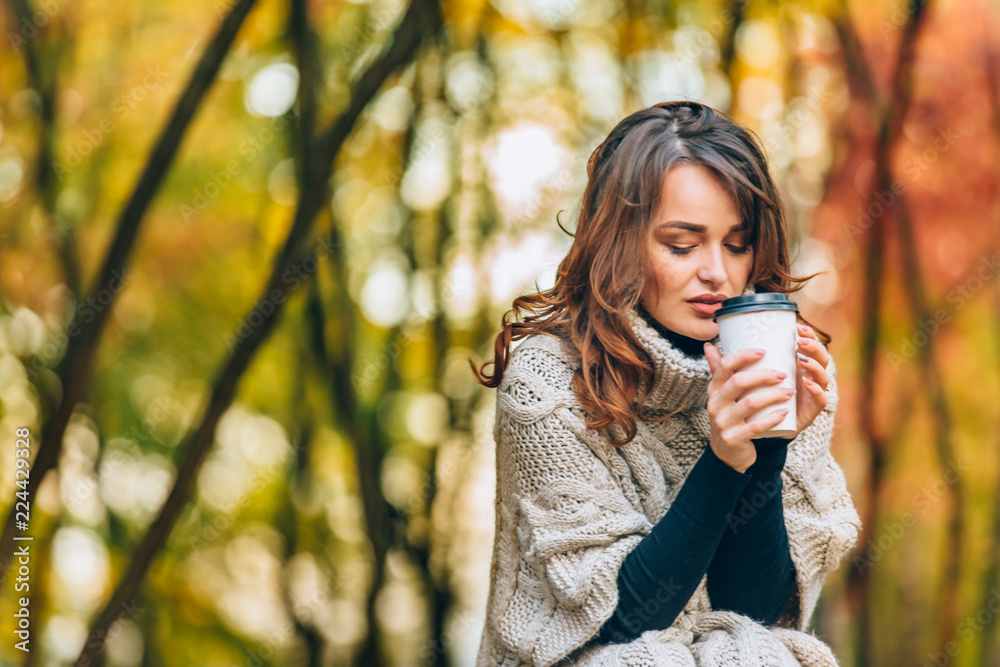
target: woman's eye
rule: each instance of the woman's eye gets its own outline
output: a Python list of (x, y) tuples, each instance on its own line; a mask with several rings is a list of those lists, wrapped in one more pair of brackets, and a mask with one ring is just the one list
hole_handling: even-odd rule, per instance
[[(681, 247), (670, 245), (671, 253), (677, 255), (687, 255), (696, 246), (685, 247)], [(733, 253), (742, 255), (748, 253), (751, 248), (747, 246), (738, 246), (726, 245)]]

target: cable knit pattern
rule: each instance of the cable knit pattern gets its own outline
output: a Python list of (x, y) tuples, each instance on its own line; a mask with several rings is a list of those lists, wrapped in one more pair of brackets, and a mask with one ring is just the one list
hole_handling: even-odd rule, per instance
[[(769, 628), (737, 612), (712, 610), (705, 577), (670, 628), (647, 631), (630, 643), (603, 645), (589, 642), (618, 605), (617, 574), (626, 556), (665, 514), (697, 459), (708, 445), (707, 385), (711, 377), (707, 359), (684, 356), (634, 311), (628, 315), (630, 327), (655, 360), (656, 371), (651, 394), (641, 414), (648, 416), (684, 408), (680, 414), (658, 425), (638, 419), (638, 436), (622, 448), (613, 448), (605, 436), (585, 427), (586, 414), (570, 387), (578, 363), (562, 341), (550, 335), (529, 335), (515, 348), (497, 393), (495, 428), (497, 491), (495, 537), (485, 624), (476, 667), (536, 665), (653, 667), (658, 666), (731, 667), (744, 666), (837, 666), (830, 648), (807, 630), (824, 581), (856, 543), (861, 524), (840, 468), (829, 449), (837, 403), (836, 368), (832, 358), (829, 365), (828, 404), (815, 421), (789, 444), (783, 475), (782, 500), (791, 556), (796, 569), (796, 587), (785, 617)], [(650, 605), (659, 604), (651, 590)]]

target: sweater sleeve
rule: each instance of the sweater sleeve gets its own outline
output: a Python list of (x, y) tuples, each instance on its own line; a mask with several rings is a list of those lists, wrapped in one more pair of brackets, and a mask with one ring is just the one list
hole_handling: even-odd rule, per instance
[(713, 609), (734, 611), (750, 617), (765, 625), (773, 625), (788, 605), (795, 581), (795, 571), (789, 550), (787, 533), (784, 523), (781, 474), (787, 454), (787, 446), (791, 439), (769, 438), (754, 440), (758, 460), (746, 471), (754, 477), (743, 491), (728, 519), (728, 524), (707, 573), (707, 587)]
[(532, 350), (533, 357), (517, 361), (532, 363), (532, 372), (519, 372), (498, 386), (495, 428), (498, 508), (496, 517), (504, 539), (514, 540), (510, 547), (502, 546), (499, 553), (512, 555), (497, 563), (493, 577), (510, 577), (512, 581), (496, 583), (512, 591), (488, 617), (505, 654), (521, 663), (543, 667), (554, 664), (593, 637), (617, 604), (616, 576), (623, 560), (653, 527), (647, 517), (625, 496), (615, 475), (627, 475), (627, 470), (614, 468), (626, 464), (612, 451), (612, 463), (598, 436), (586, 428), (583, 417), (572, 405), (572, 397), (551, 388), (570, 382), (541, 382), (536, 379), (547, 372), (548, 357)]
[(707, 447), (689, 473), (669, 510), (625, 560), (617, 579), (619, 601), (614, 613), (595, 638), (595, 643), (625, 643), (631, 641), (647, 630), (668, 628), (680, 613), (703, 578), (726, 528), (727, 519), (741, 493), (753, 477), (749, 474), (738, 471), (717, 457), (711, 447)]

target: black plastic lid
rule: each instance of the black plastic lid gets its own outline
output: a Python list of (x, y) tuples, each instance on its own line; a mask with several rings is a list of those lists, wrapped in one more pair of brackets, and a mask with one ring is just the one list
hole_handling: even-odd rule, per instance
[(769, 310), (791, 310), (798, 312), (797, 304), (789, 300), (785, 293), (761, 292), (729, 298), (723, 301), (721, 307), (714, 313), (713, 320), (717, 322), (718, 318), (725, 315), (741, 312), (747, 312)]

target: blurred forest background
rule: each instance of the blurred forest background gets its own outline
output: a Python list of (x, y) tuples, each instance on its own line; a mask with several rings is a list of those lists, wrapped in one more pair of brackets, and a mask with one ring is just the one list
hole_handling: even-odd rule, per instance
[[(1000, 190), (1000, 8), (981, 2), (522, 0), (466, 1), (152, 0), (148, 2), (2, 0), (0, 35), (0, 559), (3, 569), (0, 663), (15, 665), (399, 665), (471, 666), (482, 627), (493, 532), (492, 391), (475, 384), (467, 360), (485, 361), (502, 315), (519, 294), (549, 286), (571, 238), (557, 227), (556, 214), (572, 230), (589, 154), (621, 117), (659, 101), (695, 98), (728, 113), (760, 134), (792, 214), (796, 273), (825, 272), (794, 297), (805, 315), (832, 335), (841, 397), (833, 446), (865, 525), (857, 551), (827, 582), (813, 625), (846, 665), (1000, 665)], [(16, 534), (33, 535), (30, 580), (31, 653), (17, 651), (14, 540)], [(30, 529), (15, 525), (15, 429), (30, 428)]]

